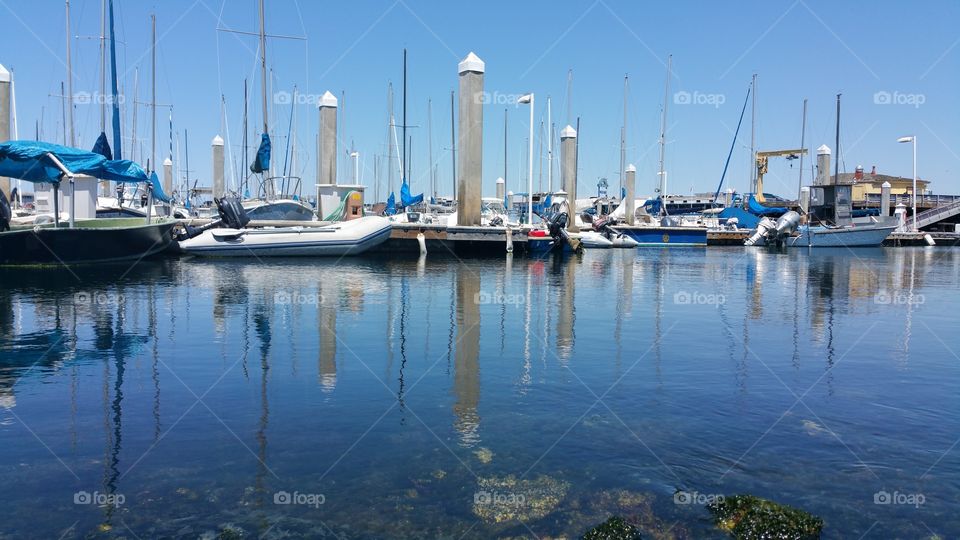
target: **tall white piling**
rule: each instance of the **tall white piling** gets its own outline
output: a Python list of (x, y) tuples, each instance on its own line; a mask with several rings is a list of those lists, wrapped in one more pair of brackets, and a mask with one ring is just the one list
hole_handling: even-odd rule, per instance
[(173, 161), (168, 157), (163, 161), (163, 173), (162, 186), (163, 190), (167, 196), (170, 196), (173, 190)]
[(831, 185), (831, 175), (830, 171), (831, 157), (831, 149), (825, 145), (821, 145), (817, 150), (817, 171), (814, 184), (818, 186)]
[(318, 184), (336, 184), (337, 172), (337, 114), (338, 100), (331, 92), (327, 91), (322, 96), (319, 104), (320, 130), (320, 137), (317, 157), (318, 161)]
[[(0, 65), (0, 142), (10, 140), (11, 110), (11, 73), (2, 65)], [(10, 179), (6, 177), (0, 177), (0, 189), (9, 199), (10, 193)]]
[(626, 215), (625, 217), (627, 225), (635, 225), (635, 185), (636, 167), (632, 164), (628, 164), (625, 169), (625, 183), (626, 191), (624, 205)]
[(459, 81), (459, 109), (458, 178), (458, 222), (460, 226), (481, 226), (482, 149), (483, 111), (484, 96), (483, 90), (485, 63), (472, 52), (458, 65)]
[(505, 179), (501, 177), (496, 180), (496, 196), (499, 200), (504, 201), (505, 199)]
[(881, 204), (880, 217), (884, 219), (890, 217), (891, 184), (885, 180), (881, 187)]
[(223, 197), (225, 191), (224, 170), (224, 141), (219, 135), (214, 137), (211, 143), (213, 166), (213, 191), (212, 196), (218, 198)]
[(573, 126), (567, 125), (561, 132), (561, 170), (563, 190), (567, 193), (567, 197), (569, 212), (567, 230), (574, 232), (579, 230), (575, 223), (576, 207), (576, 199), (577, 195), (576, 188), (577, 182), (576, 159), (577, 133)]

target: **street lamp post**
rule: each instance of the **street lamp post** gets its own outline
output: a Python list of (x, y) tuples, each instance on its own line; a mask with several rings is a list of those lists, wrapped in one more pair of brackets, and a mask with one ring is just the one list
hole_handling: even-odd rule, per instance
[(527, 103), (530, 107), (529, 134), (528, 165), (528, 215), (527, 213), (528, 224), (532, 226), (533, 219), (532, 202), (532, 190), (533, 184), (532, 180), (533, 168), (533, 135), (534, 113), (534, 94), (531, 93), (521, 97), (518, 101), (520, 103)]
[(897, 141), (899, 143), (912, 143), (913, 149), (913, 163), (912, 206), (913, 223), (912, 228), (912, 232), (918, 232), (917, 221), (917, 148), (916, 135), (899, 137)]

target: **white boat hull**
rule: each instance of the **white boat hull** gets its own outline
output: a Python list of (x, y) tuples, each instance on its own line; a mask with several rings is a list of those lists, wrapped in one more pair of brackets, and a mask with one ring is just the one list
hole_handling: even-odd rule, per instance
[(211, 229), (193, 238), (180, 242), (180, 249), (188, 254), (213, 257), (309, 257), (358, 255), (384, 242), (389, 238), (392, 228), (390, 221), (380, 217), (364, 217), (359, 219), (321, 227), (300, 227), (249, 229)]
[(791, 247), (873, 247), (880, 246), (887, 236), (895, 230), (896, 226), (869, 226), (834, 228), (800, 227), (800, 236), (790, 237), (787, 241), (787, 245)]

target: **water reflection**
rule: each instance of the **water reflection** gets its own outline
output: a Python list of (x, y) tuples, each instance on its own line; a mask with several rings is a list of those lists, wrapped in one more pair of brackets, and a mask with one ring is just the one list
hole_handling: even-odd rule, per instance
[(455, 417), (454, 428), (458, 434), (460, 446), (471, 447), (480, 443), (480, 417), (477, 410), (480, 398), (480, 368), (479, 364), (480, 344), (480, 278), (475, 272), (461, 265), (454, 272), (456, 279), (455, 287), (457, 295), (456, 312), (456, 333), (453, 387), (455, 399), (453, 409)]

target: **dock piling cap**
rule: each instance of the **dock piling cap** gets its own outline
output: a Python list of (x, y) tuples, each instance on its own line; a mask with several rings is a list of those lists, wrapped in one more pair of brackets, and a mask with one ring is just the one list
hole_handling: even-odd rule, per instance
[(462, 75), (467, 72), (485, 73), (485, 64), (475, 53), (471, 52), (458, 64), (458, 73)]
[(213, 138), (212, 143), (211, 141), (212, 146), (223, 146), (224, 144), (224, 140), (218, 135)]
[(817, 150), (817, 155), (829, 155), (831, 154), (831, 150), (826, 144), (820, 146)]
[(632, 172), (636, 172), (636, 167), (632, 164), (628, 164), (625, 170), (625, 172), (629, 173)]
[(496, 184), (505, 184), (505, 180), (501, 177), (500, 177), (496, 179)]
[(560, 135), (561, 139), (569, 138), (573, 138), (577, 137), (577, 132), (572, 126), (568, 125), (561, 131)]
[(172, 160), (169, 157), (164, 159), (163, 164), (164, 166), (168, 166), (168, 165), (172, 166), (173, 164)]
[(0, 82), (10, 82), (11, 80), (11, 76), (9, 71), (1, 64), (0, 65)]
[(319, 103), (318, 108), (330, 107), (331, 108), (338, 108), (338, 100), (330, 91), (326, 91), (321, 97)]

